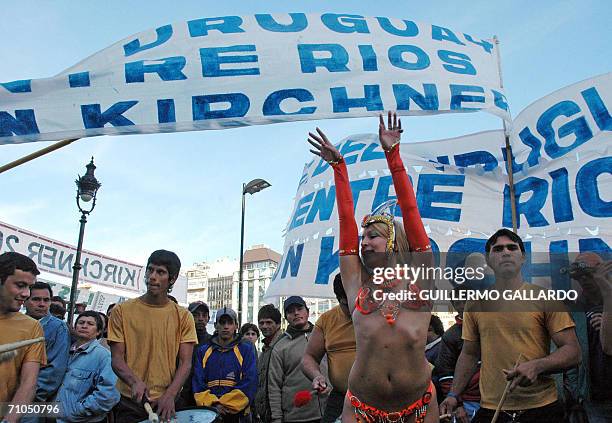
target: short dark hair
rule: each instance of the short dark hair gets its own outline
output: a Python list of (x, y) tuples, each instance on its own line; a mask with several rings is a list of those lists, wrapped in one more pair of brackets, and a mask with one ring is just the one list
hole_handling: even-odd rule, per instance
[(55, 295), (53, 297), (52, 295), (51, 301), (60, 302), (62, 303), (64, 307), (66, 306), (66, 302), (62, 297)]
[(112, 303), (107, 307), (107, 311), (106, 314), (109, 315), (111, 311), (116, 305), (116, 303)]
[(98, 331), (102, 332), (104, 328), (104, 323), (102, 319), (102, 318), (98, 312), (91, 310), (87, 310), (80, 314), (79, 314), (75, 321), (75, 328), (80, 318), (85, 317), (92, 317), (94, 318), (96, 322), (96, 326)]
[(7, 278), (15, 273), (16, 269), (33, 274), (35, 276), (39, 275), (40, 273), (34, 261), (25, 255), (15, 252), (6, 252), (0, 255), (0, 285), (3, 285)]
[(487, 256), (488, 256), (492, 247), (498, 239), (503, 236), (507, 237), (514, 242), (518, 244), (522, 253), (525, 254), (525, 247), (523, 241), (517, 234), (510, 230), (505, 228), (502, 228), (495, 232), (487, 241), (485, 247), (485, 251)]
[(66, 311), (65, 307), (63, 307), (57, 304), (53, 303), (51, 305), (50, 303), (49, 313), (53, 315), (60, 314), (63, 316), (65, 315)]
[(177, 255), (173, 252), (166, 250), (157, 250), (152, 253), (147, 261), (147, 265), (152, 264), (160, 266), (165, 266), (168, 271), (170, 279), (174, 281), (176, 280), (179, 274), (181, 266), (181, 262)]
[(260, 336), (260, 332), (258, 327), (255, 324), (251, 323), (245, 323), (240, 329), (240, 333), (243, 337), (249, 330), (253, 330), (256, 333), (258, 337)]
[(258, 322), (262, 319), (266, 319), (268, 318), (272, 320), (277, 324), (281, 324), (281, 319), (282, 317), (279, 309), (272, 304), (267, 304), (260, 308), (258, 315)]
[(40, 290), (45, 289), (49, 291), (51, 299), (52, 297), (53, 299), (53, 292), (51, 286), (47, 283), (39, 281), (37, 281), (31, 286), (30, 287), (30, 292), (33, 290)]
[(335, 295), (338, 300), (343, 299), (347, 299), (347, 295), (345, 291), (342, 283), (341, 274), (339, 273), (334, 277), (333, 286), (333, 290)]
[(433, 328), (433, 332), (437, 334), (438, 336), (442, 336), (444, 333), (444, 329), (443, 324), (441, 320), (438, 316), (432, 314), (430, 320), (429, 326)]

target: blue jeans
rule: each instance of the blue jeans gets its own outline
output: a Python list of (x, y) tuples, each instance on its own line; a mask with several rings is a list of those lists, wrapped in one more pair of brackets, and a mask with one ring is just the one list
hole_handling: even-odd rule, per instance
[(476, 413), (480, 407), (480, 403), (477, 401), (463, 401), (463, 407), (465, 410), (470, 420), (471, 421)]
[(585, 401), (584, 404), (588, 417), (590, 423), (608, 423), (612, 421), (612, 404), (608, 403), (600, 402)]

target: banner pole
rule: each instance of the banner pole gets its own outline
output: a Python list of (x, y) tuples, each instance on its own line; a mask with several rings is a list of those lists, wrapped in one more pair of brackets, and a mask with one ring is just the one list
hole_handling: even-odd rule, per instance
[(20, 165), (28, 162), (32, 160), (66, 146), (79, 139), (78, 137), (74, 139), (69, 139), (63, 140), (32, 153), (0, 167), (0, 174), (4, 172), (12, 169)]
[[(510, 193), (511, 209), (511, 214), (512, 228), (513, 232), (517, 233), (517, 218), (516, 201), (514, 185), (513, 170), (513, 156), (509, 138), (509, 133), (506, 120), (502, 118), (504, 132), (506, 152), (506, 158), (508, 177), (508, 181)], [(497, 64), (500, 82), (500, 87), (503, 88), (503, 83), (501, 63), (499, 48), (499, 40), (496, 35), (493, 37), (496, 47)]]

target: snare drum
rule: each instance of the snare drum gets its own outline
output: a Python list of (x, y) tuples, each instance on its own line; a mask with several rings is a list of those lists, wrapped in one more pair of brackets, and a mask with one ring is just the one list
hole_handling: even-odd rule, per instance
[[(176, 412), (176, 415), (178, 423), (211, 423), (218, 417), (218, 413), (213, 409), (202, 407), (198, 407), (200, 408), (187, 409)], [(144, 420), (139, 423), (148, 423), (150, 420)]]

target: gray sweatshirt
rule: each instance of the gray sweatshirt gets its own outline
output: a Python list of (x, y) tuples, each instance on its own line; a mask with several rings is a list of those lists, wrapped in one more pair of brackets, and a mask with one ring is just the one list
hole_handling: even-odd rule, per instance
[[(295, 407), (293, 402), (295, 394), (299, 391), (311, 391), (313, 383), (302, 373), (301, 362), (310, 334), (314, 326), (310, 322), (308, 328), (301, 331), (289, 327), (282, 338), (278, 341), (272, 351), (269, 369), (269, 376), (268, 393), (273, 423), (298, 422), (316, 420), (322, 417), (327, 398), (314, 393), (311, 403), (299, 408)], [(322, 364), (321, 372), (327, 375), (327, 370)]]

